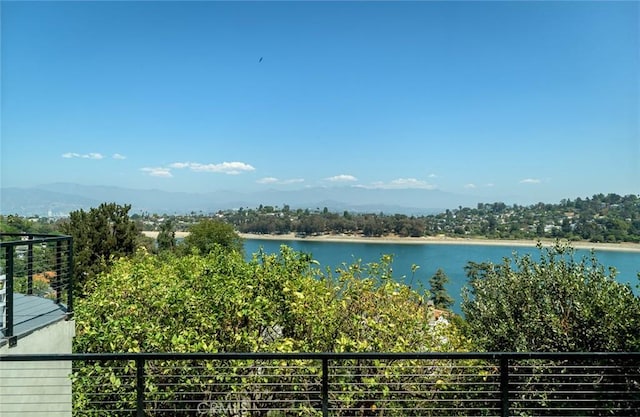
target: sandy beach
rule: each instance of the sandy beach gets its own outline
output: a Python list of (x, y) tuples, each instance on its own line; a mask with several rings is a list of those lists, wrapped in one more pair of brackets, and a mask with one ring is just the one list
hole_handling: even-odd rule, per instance
[[(156, 239), (159, 233), (158, 231), (142, 231), (141, 233), (146, 236), (151, 238)], [(189, 235), (189, 233), (187, 232), (181, 232), (177, 231), (176, 233), (175, 231), (175, 237), (181, 239)]]
[[(368, 237), (349, 235), (326, 235), (303, 237), (298, 237), (293, 233), (276, 235), (264, 234), (257, 234), (241, 233), (240, 236), (245, 239), (280, 240), (301, 240), (325, 242), (341, 242), (395, 244), (406, 244), (475, 245), (505, 246), (518, 247), (536, 247), (538, 240), (517, 240), (495, 239), (467, 238), (454, 238), (441, 236), (431, 237), (400, 237), (396, 236), (374, 237)], [(634, 252), (640, 253), (640, 244), (632, 243), (603, 243), (581, 242), (571, 242), (572, 247), (578, 249), (589, 249)], [(158, 231), (144, 231), (143, 234), (154, 239), (157, 238)], [(543, 246), (549, 246), (554, 244), (556, 240), (542, 240)], [(188, 235), (188, 232), (176, 232), (176, 238), (183, 238)]]
[[(501, 246), (535, 247), (539, 240), (518, 240), (496, 239), (466, 238), (454, 238), (441, 236), (419, 237), (400, 237), (396, 236), (374, 237), (368, 237), (349, 235), (327, 235), (304, 237), (296, 237), (293, 233), (278, 235), (250, 234), (247, 233), (239, 235), (246, 239), (283, 240), (304, 240), (328, 242), (380, 243), (397, 244), (423, 244), (476, 245)], [(640, 253), (640, 244), (632, 243), (604, 243), (582, 242), (571, 242), (572, 247), (578, 249), (588, 249), (621, 251), (636, 252)], [(543, 246), (549, 246), (555, 244), (556, 240), (542, 240)]]

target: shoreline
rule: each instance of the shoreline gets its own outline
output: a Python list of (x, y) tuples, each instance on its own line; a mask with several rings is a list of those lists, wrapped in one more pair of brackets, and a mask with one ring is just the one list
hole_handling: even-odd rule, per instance
[[(300, 241), (352, 243), (394, 244), (445, 245), (474, 245), (497, 246), (526, 247), (536, 247), (539, 240), (522, 240), (467, 238), (456, 238), (439, 236), (421, 237), (400, 237), (396, 236), (374, 237), (368, 237), (349, 235), (325, 235), (302, 237), (297, 236), (293, 233), (277, 235), (269, 234), (238, 233), (241, 238), (253, 240)], [(581, 241), (567, 242), (575, 249), (627, 252), (640, 253), (640, 244), (627, 242), (623, 243), (597, 243)], [(143, 235), (156, 239), (159, 232), (155, 231), (143, 231)], [(548, 247), (555, 244), (556, 240), (542, 240), (542, 245)], [(175, 232), (175, 238), (185, 238), (189, 232)]]
[[(368, 237), (348, 235), (326, 235), (303, 237), (299, 237), (292, 233), (279, 235), (243, 233), (238, 233), (243, 239), (262, 240), (303, 241), (325, 242), (364, 243), (387, 244), (399, 244), (470, 245), (499, 246), (526, 247), (536, 247), (539, 240), (525, 240), (521, 239), (517, 240), (499, 239), (465, 238), (440, 237), (436, 236), (426, 237), (399, 237), (395, 236), (375, 237)], [(570, 242), (572, 248), (577, 249), (618, 251), (621, 252), (635, 252), (640, 253), (640, 244), (627, 242), (623, 243), (599, 243), (589, 242), (574, 241)], [(555, 244), (556, 240), (542, 240), (542, 246), (547, 247)]]

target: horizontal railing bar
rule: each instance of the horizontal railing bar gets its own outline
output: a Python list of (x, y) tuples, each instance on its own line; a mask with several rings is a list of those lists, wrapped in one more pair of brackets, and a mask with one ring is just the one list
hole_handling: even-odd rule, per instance
[(462, 398), (452, 398), (448, 399), (440, 398), (418, 399), (414, 398), (392, 399), (381, 398), (371, 399), (371, 401), (382, 403), (402, 403), (406, 402), (417, 403), (433, 403), (444, 402), (448, 403), (453, 402), (472, 402), (493, 403), (499, 403), (501, 399), (481, 398), (476, 399)]
[[(500, 398), (491, 398), (487, 397), (475, 398), (461, 398), (457, 397), (445, 398), (420, 398), (411, 397), (407, 398), (384, 398), (366, 399), (369, 400), (384, 403), (408, 403), (408, 402), (417, 404), (428, 403), (449, 403), (453, 402), (460, 403), (482, 403), (486, 405), (497, 406), (500, 402)], [(467, 393), (457, 393), (460, 394), (469, 394)]]
[[(224, 381), (217, 381), (213, 378), (201, 377), (197, 375), (167, 377), (164, 375), (158, 375), (148, 374), (147, 376), (152, 379), (161, 381), (173, 378), (196, 378), (201, 382), (207, 382), (212, 385), (228, 385), (237, 384), (238, 382), (255, 383), (254, 379), (266, 379), (265, 384), (276, 384), (267, 380), (285, 381), (276, 383), (278, 384), (290, 384), (314, 381), (318, 381), (319, 375), (306, 377), (291, 375), (286, 378), (275, 375), (264, 376), (258, 375), (249, 376), (225, 375), (230, 380)], [(370, 377), (376, 380), (369, 382), (349, 382), (353, 386), (366, 386), (380, 384), (400, 384), (404, 385), (409, 384), (417, 386), (429, 386), (439, 383), (436, 381), (428, 381), (420, 382), (410, 379), (401, 381), (385, 378), (377, 378), (373, 375)], [(452, 377), (448, 383), (459, 385), (488, 386), (494, 386), (499, 385), (497, 381), (459, 381)], [(135, 378), (135, 375), (115, 375), (124, 378)], [(173, 384), (180, 384), (191, 383), (194, 381), (184, 381), (180, 382), (173, 382)], [(340, 385), (343, 381), (330, 382), (331, 386), (336, 385)], [(568, 385), (593, 385), (592, 383), (574, 384), (566, 384)], [(354, 378), (345, 378), (344, 382), (348, 382)], [(287, 379), (291, 379), (295, 377), (295, 381), (286, 382)], [(160, 383), (169, 384), (169, 382), (158, 382)], [(536, 384), (544, 386), (549, 384)], [(213, 381), (204, 381), (208, 379)]]
[[(312, 393), (316, 394), (320, 392), (320, 390), (292, 390), (288, 391), (282, 390), (277, 391), (269, 391), (268, 394), (277, 394), (290, 393), (301, 394)], [(261, 391), (231, 391), (233, 392), (225, 391), (214, 391), (206, 393), (213, 395), (242, 394), (250, 394), (258, 392), (259, 393)], [(182, 395), (191, 394), (203, 394), (204, 391), (176, 391)], [(166, 391), (158, 391), (157, 395), (164, 395)], [(156, 395), (156, 391), (149, 394), (150, 395)], [(261, 387), (264, 385), (260, 385), (256, 387)], [(157, 384), (156, 387), (161, 388)], [(274, 384), (269, 386), (275, 386)]]
[[(206, 400), (201, 399), (183, 400), (172, 400), (171, 403), (176, 404), (197, 404), (206, 401), (225, 404), (232, 404), (246, 400), (238, 397), (237, 399), (227, 400), (208, 399)], [(270, 403), (307, 403), (311, 400), (305, 399), (280, 399), (276, 398), (268, 399), (251, 399), (250, 402), (267, 404)], [(145, 403), (154, 402), (163, 402), (163, 399), (157, 399), (149, 398), (145, 399)]]
[[(331, 389), (331, 392), (345, 394), (356, 393), (360, 392), (361, 393), (410, 393), (433, 392), (438, 392), (442, 394), (455, 393), (467, 393), (471, 394), (488, 393), (496, 393), (500, 392), (499, 387), (485, 387), (488, 388), (494, 388), (492, 389), (464, 390), (465, 389), (451, 390), (437, 390), (437, 385), (426, 386), (416, 387), (415, 389), (399, 390), (390, 389), (385, 391), (366, 389), (368, 387), (362, 386), (357, 387), (363, 389), (352, 390), (341, 388), (343, 389)], [(427, 388), (422, 390), (419, 388)], [(453, 385), (452, 383), (447, 385)]]
[[(73, 238), (67, 235), (56, 235), (36, 233), (0, 233), (0, 238), (12, 237), (19, 238), (19, 240), (8, 240), (0, 241), (0, 247), (13, 246), (26, 246), (35, 244), (52, 242), (63, 241), (69, 241)], [(22, 240), (22, 238), (27, 238), (29, 239)]]
[[(321, 391), (319, 390), (312, 390), (286, 391), (282, 390), (276, 391), (270, 391), (269, 394), (279, 395), (283, 393), (288, 392), (299, 394), (312, 393), (318, 393)], [(153, 384), (160, 390), (157, 395), (162, 396), (164, 393), (163, 388), (179, 388), (179, 386), (173, 385), (165, 385)], [(270, 385), (266, 385), (260, 384), (255, 387), (293, 387), (296, 385), (278, 385), (274, 384)], [(177, 391), (181, 394), (202, 394), (204, 391)], [(247, 394), (255, 393), (261, 391), (233, 391), (234, 394), (240, 392)], [(218, 394), (219, 395), (226, 394), (229, 392), (223, 391), (216, 392), (211, 392), (212, 395)], [(153, 396), (156, 393), (150, 393), (149, 395)], [(207, 383), (207, 387), (211, 387), (211, 385)]]
[[(90, 404), (120, 404), (124, 402), (120, 400), (113, 400), (111, 401), (105, 400), (103, 401), (86, 401)], [(111, 393), (111, 395), (120, 394), (122, 393)], [(131, 403), (134, 401), (133, 399), (128, 402)], [(93, 395), (96, 393), (89, 393)], [(133, 393), (128, 393), (131, 394)]]
[[(227, 377), (237, 379), (244, 379), (249, 380), (257, 378), (285, 379), (296, 378), (317, 378), (320, 376), (317, 374), (295, 374), (291, 375), (283, 374), (284, 375), (270, 374), (223, 374)], [(149, 377), (160, 378), (187, 378), (196, 377), (200, 379), (214, 379), (220, 376), (211, 376), (213, 375), (206, 376), (202, 376), (195, 374), (191, 374), (187, 375), (183, 374), (162, 374), (148, 373)]]
[[(593, 373), (593, 369), (589, 369), (590, 373), (537, 373), (527, 374), (515, 373), (509, 374), (516, 378), (525, 378), (538, 377), (536, 378), (549, 377), (555, 378), (561, 376), (565, 378), (578, 377), (589, 377), (605, 375), (606, 376), (611, 376), (624, 375), (624, 372), (614, 373), (600, 373), (602, 372)], [(637, 367), (640, 368), (640, 363)]]
[[(242, 374), (238, 374), (238, 376), (280, 376), (284, 377), (291, 376), (295, 376), (300, 374), (289, 373), (277, 374), (272, 371), (280, 371), (284, 370), (293, 371), (298, 371), (313, 372), (307, 367), (291, 368), (285, 365), (281, 367), (268, 369), (252, 368), (241, 368)], [(168, 373), (170, 370), (174, 373), (164, 374), (162, 375), (181, 376), (186, 376), (193, 375), (196, 373), (190, 374), (179, 373), (179, 371), (184, 371), (185, 368), (194, 369), (197, 373), (197, 369), (187, 365), (171, 369), (167, 369)], [(216, 371), (223, 372), (237, 372), (237, 369), (220, 367), (216, 369)], [(211, 372), (213, 370), (201, 368), (202, 371)], [(309, 373), (308, 375), (317, 376), (320, 372), (315, 373)], [(207, 375), (205, 374), (197, 374), (200, 375)]]
[[(386, 391), (366, 390), (361, 391), (345, 390), (331, 390), (331, 393), (338, 394), (355, 394), (359, 393), (374, 394), (383, 394), (387, 393), (392, 394), (417, 394), (423, 392), (427, 392), (432, 393), (433, 391), (406, 390), (391, 390)], [(458, 390), (443, 390), (439, 391), (435, 391), (444, 395), (449, 394), (457, 394), (461, 393), (476, 394), (482, 393), (491, 394), (495, 394), (501, 392), (498, 390), (480, 390), (476, 391)]]
[[(295, 370), (300, 369), (308, 369), (313, 366), (311, 364), (304, 366), (296, 366), (286, 364), (282, 365), (275, 366), (267, 365), (251, 365), (242, 368), (249, 370), (263, 370), (282, 369), (285, 365), (287, 369), (291, 369)], [(172, 370), (180, 370), (184, 368), (184, 365), (177, 366), (178, 365), (168, 366), (163, 367), (163, 369)], [(216, 366), (216, 370), (231, 370), (239, 366)], [(190, 366), (190, 368), (200, 370), (211, 370), (206, 366)], [(216, 360), (210, 359), (206, 359), (202, 361), (214, 362)], [(320, 363), (320, 360), (315, 362)], [(191, 364), (184, 364), (189, 365)]]
[(592, 359), (640, 359), (640, 352), (567, 352), (563, 353), (553, 352), (429, 352), (379, 353), (373, 352), (351, 353), (320, 352), (314, 353), (309, 352), (291, 353), (256, 352), (186, 353), (136, 353), (125, 352), (121, 353), (89, 353), (0, 355), (0, 361), (44, 361), (67, 360), (85, 361), (132, 360), (139, 359), (148, 361), (167, 360), (270, 360), (295, 359), (340, 360), (373, 359), (383, 360), (414, 359), (488, 359), (497, 360), (501, 358), (506, 358), (511, 360), (528, 359), (565, 359), (569, 358)]
[[(631, 391), (612, 391), (607, 389), (606, 391), (591, 390), (567, 391), (518, 391), (511, 393), (519, 395), (512, 398), (519, 401), (522, 400), (520, 395), (525, 394), (552, 394), (557, 395), (578, 394), (582, 395), (595, 394), (604, 394), (608, 395), (619, 394), (629, 394)], [(639, 399), (634, 401), (640, 401)]]
[[(438, 372), (415, 372), (422, 368), (417, 367), (406, 370), (400, 367), (389, 366), (389, 370), (393, 372), (403, 371), (402, 375), (407, 375), (424, 377), (436, 375), (458, 375), (462, 376), (473, 375), (478, 376), (478, 373), (469, 373), (447, 372), (447, 368)], [(330, 373), (335, 375), (362, 376), (370, 375), (370, 372), (336, 372), (341, 370), (344, 371), (349, 369), (343, 368), (334, 368), (330, 368)], [(377, 367), (375, 371), (385, 371), (387, 367)], [(396, 373), (382, 374), (388, 377), (392, 377), (396, 376)], [(486, 376), (494, 375), (491, 373), (487, 373)], [(498, 372), (496, 370), (491, 369), (491, 372)], [(415, 373), (403, 372), (405, 371), (412, 371)], [(485, 369), (480, 369), (479, 372), (485, 371)]]
[[(490, 388), (494, 388), (494, 390), (487, 390), (461, 391), (462, 392), (486, 392), (499, 391), (499, 386), (498, 388), (496, 383), (491, 385), (482, 385), (482, 387)], [(435, 383), (432, 384), (402, 384), (405, 385), (410, 385), (414, 387), (420, 388), (424, 387), (429, 388), (439, 385)], [(463, 387), (466, 386), (475, 386), (478, 384), (466, 383), (447, 382), (446, 385), (454, 385)], [(362, 384), (356, 385), (345, 380), (344, 384), (355, 387), (367, 387), (370, 385)], [(333, 383), (329, 386), (334, 387), (338, 387), (342, 384)], [(331, 391), (338, 392), (342, 392), (334, 389)], [(379, 385), (391, 385), (383, 383)], [(452, 391), (447, 390), (448, 393)]]
[[(618, 387), (626, 387), (630, 385), (628, 383), (616, 382), (608, 382), (603, 384), (580, 384), (586, 387), (592, 387), (596, 385), (603, 388), (609, 387), (613, 388)], [(568, 389), (566, 387), (567, 385), (574, 386), (577, 384), (564, 384), (559, 382), (554, 384), (538, 384), (536, 383), (526, 384), (534, 387), (539, 386), (547, 386), (552, 385), (555, 387), (565, 388), (567, 392), (577, 391), (575, 390), (579, 387)], [(511, 391), (521, 394), (529, 392), (545, 392), (548, 390), (540, 389), (541, 390), (528, 388), (526, 389), (519, 389), (519, 387), (515, 387), (511, 386)], [(554, 390), (552, 392), (566, 392), (561, 389), (560, 391)], [(580, 392), (584, 392), (584, 389), (580, 388)]]
[(584, 384), (584, 386), (569, 386), (558, 383), (559, 384), (553, 384), (553, 388), (550, 387), (551, 384), (538, 385), (536, 384), (531, 384), (531, 386), (515, 387), (517, 388), (510, 387), (510, 391), (519, 394), (552, 392), (565, 393), (578, 392), (586, 392), (590, 391), (601, 392), (600, 390), (607, 390), (607, 392), (613, 392), (609, 390), (629, 388), (630, 383), (622, 383), (590, 384)]
[[(596, 365), (592, 364), (576, 365), (560, 365), (550, 364), (545, 368), (550, 369), (617, 369), (621, 367), (626, 368), (633, 368), (633, 365), (621, 365), (620, 367), (615, 365)], [(528, 365), (526, 366), (518, 365), (516, 366), (509, 366), (510, 372), (516, 372), (522, 369), (527, 369), (536, 368), (541, 365)]]
[[(441, 359), (431, 359), (428, 358), (424, 359), (408, 359), (413, 362), (420, 361), (420, 363), (414, 364), (410, 364), (397, 361), (394, 359), (385, 360), (385, 362), (373, 364), (373, 363), (350, 365), (352, 364), (338, 365), (333, 364), (329, 366), (329, 369), (358, 369), (364, 367), (377, 367), (398, 366), (404, 369), (420, 368), (427, 366), (436, 367), (446, 369), (489, 369), (496, 368), (498, 361), (496, 360), (492, 360), (493, 364), (486, 364), (471, 366), (457, 365), (443, 364)], [(450, 359), (443, 359), (449, 362)]]
[[(567, 402), (574, 403), (599, 402), (608, 400), (613, 401), (617, 400), (608, 397), (602, 398), (580, 398), (572, 397), (570, 398), (545, 398), (544, 400), (536, 399), (524, 399), (520, 398), (516, 401), (524, 403), (535, 403), (543, 401), (546, 402)], [(638, 400), (628, 399), (630, 401), (640, 401)], [(622, 398), (626, 401), (628, 400), (624, 398)]]
[[(406, 408), (406, 410), (425, 411), (434, 410), (438, 410), (438, 411), (442, 410), (446, 411), (461, 410), (461, 408), (459, 407), (443, 407), (439, 408), (423, 407), (412, 407), (410, 408)], [(346, 407), (344, 408), (330, 408), (330, 410), (339, 411), (359, 411), (362, 409), (359, 407)], [(470, 407), (462, 409), (462, 410), (469, 411), (482, 411), (487, 409), (483, 407)], [(376, 410), (398, 410), (398, 408), (390, 408), (376, 407)]]
[[(241, 408), (242, 412), (246, 412), (257, 411), (255, 412), (264, 411), (291, 411), (291, 408), (269, 408), (268, 410), (264, 410), (259, 408)], [(170, 412), (191, 411), (197, 411), (193, 409), (175, 408), (152, 408), (151, 411), (160, 412)], [(203, 413), (204, 416), (212, 414)], [(241, 415), (239, 414), (231, 414), (234, 415)]]
[[(540, 411), (565, 411), (563, 412), (570, 411), (603, 411), (602, 409), (596, 408), (574, 408), (570, 407), (556, 408), (543, 407), (529, 408), (521, 408), (511, 407), (512, 410)], [(605, 411), (624, 411), (629, 410), (628, 408), (618, 407), (607, 407)]]
[[(312, 394), (316, 395), (320, 392), (297, 392), (293, 391), (290, 392), (266, 393), (274, 398), (269, 399), (254, 399), (253, 401), (264, 403), (275, 403), (290, 402), (297, 403), (307, 401), (310, 399), (277, 398), (276, 394), (285, 395), (296, 394), (300, 396)], [(175, 399), (170, 402), (177, 404), (198, 403), (203, 401), (201, 400), (175, 400)], [(164, 401), (161, 396), (153, 397), (155, 396), (147, 394), (145, 397), (147, 401), (156, 401), (160, 402)], [(238, 399), (234, 400), (211, 398), (213, 400), (223, 403), (232, 403), (237, 401), (241, 401), (244, 399)], [(202, 392), (180, 392), (175, 394), (185, 395), (202, 394)], [(247, 394), (256, 394), (254, 393), (244, 393)]]

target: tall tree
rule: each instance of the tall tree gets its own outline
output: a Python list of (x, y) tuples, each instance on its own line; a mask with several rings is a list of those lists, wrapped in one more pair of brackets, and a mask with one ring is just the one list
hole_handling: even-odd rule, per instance
[(87, 212), (81, 209), (70, 213), (69, 220), (61, 225), (61, 231), (73, 237), (75, 290), (80, 295), (86, 295), (95, 284), (94, 281), (96, 276), (107, 269), (115, 259), (133, 254), (136, 250), (138, 239), (140, 234), (135, 224), (128, 216), (131, 205), (119, 205), (115, 203), (104, 203), (96, 208), (92, 208)]
[(430, 298), (432, 301), (435, 308), (447, 310), (453, 305), (454, 300), (448, 293), (444, 285), (450, 280), (443, 270), (440, 267), (433, 276), (429, 279), (430, 287)]
[(174, 250), (176, 245), (175, 236), (175, 228), (172, 219), (168, 219), (160, 225), (160, 229), (159, 233), (157, 237), (157, 246), (159, 252), (170, 250), (168, 251)]
[(189, 235), (184, 238), (184, 247), (188, 253), (196, 248), (202, 254), (206, 254), (214, 250), (217, 245), (222, 246), (225, 250), (243, 252), (243, 240), (234, 229), (232, 225), (219, 221), (209, 219), (205, 219), (189, 228)]
[(615, 269), (606, 270), (593, 255), (576, 261), (573, 249), (567, 246), (556, 245), (550, 248), (540, 248), (540, 260), (536, 263), (529, 254), (521, 257), (514, 253), (512, 260), (506, 257), (501, 265), (495, 265), (491, 263), (471, 264), (466, 268), (470, 281), (463, 293), (462, 309), (466, 317), (472, 337), (478, 344), (478, 348), (490, 351), (637, 351), (640, 347), (640, 298), (633, 293), (629, 285), (622, 285), (615, 280)]

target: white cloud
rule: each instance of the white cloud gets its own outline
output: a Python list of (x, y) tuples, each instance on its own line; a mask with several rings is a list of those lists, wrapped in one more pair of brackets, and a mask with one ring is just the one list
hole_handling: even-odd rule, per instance
[(360, 186), (366, 188), (391, 189), (425, 189), (432, 190), (438, 187), (425, 181), (412, 178), (399, 178), (391, 181), (387, 182), (378, 181), (366, 186)]
[(434, 189), (435, 186), (425, 181), (420, 180), (413, 178), (401, 178), (390, 181), (391, 187), (404, 188), (417, 188)]
[(463, 187), (467, 189), (483, 188), (487, 188), (495, 186), (494, 185), (493, 183), (489, 183), (478, 185), (474, 183), (468, 183), (463, 186)]
[(195, 172), (205, 172), (224, 173), (230, 175), (237, 175), (244, 172), (255, 171), (254, 167), (243, 162), (233, 161), (235, 162), (224, 162), (217, 164), (205, 164), (193, 162), (176, 162), (169, 165), (172, 168), (180, 169), (187, 168)]
[(541, 180), (537, 179), (528, 178), (520, 181), (520, 183), (531, 184), (537, 184), (541, 182)]
[(280, 184), (284, 185), (298, 183), (304, 182), (304, 179), (298, 178), (282, 180), (277, 179), (279, 178), (271, 177), (266, 177), (258, 180), (256, 182), (260, 184)]
[(278, 183), (278, 179), (273, 177), (267, 177), (259, 179), (256, 182), (260, 184), (271, 184)]
[(433, 173), (432, 173), (428, 175), (428, 178), (436, 178), (439, 176)]
[(168, 165), (172, 168), (182, 169), (183, 168), (189, 167), (190, 163), (186, 163), (176, 162), (177, 163), (172, 163)]
[(118, 153), (116, 153), (112, 155), (112, 157), (113, 159), (122, 160), (126, 159), (126, 156), (123, 155)]
[[(192, 162), (174, 162), (165, 167), (149, 167), (141, 168), (141, 170), (151, 176), (168, 178), (173, 177), (171, 170), (174, 169), (189, 169), (195, 172), (212, 172), (223, 173), (231, 175), (241, 174), (242, 172), (253, 171), (255, 168), (248, 164), (241, 162), (225, 162), (218, 164), (204, 164)], [(116, 159), (124, 159), (124, 156), (117, 154), (115, 154), (120, 156)], [(271, 179), (269, 178), (263, 179), (268, 183)]]
[(140, 170), (146, 173), (150, 176), (166, 178), (170, 178), (173, 177), (169, 168), (157, 167), (145, 167)]
[(346, 174), (342, 174), (331, 177), (325, 179), (332, 182), (350, 182), (357, 181), (357, 179), (355, 176)]
[(190, 168), (195, 171), (202, 172), (210, 172), (223, 173), (231, 175), (236, 175), (245, 172), (249, 171), (253, 171), (256, 169), (254, 167), (248, 164), (241, 162), (225, 162), (218, 164), (193, 164)]
[(283, 180), (279, 183), (284, 184), (288, 184), (301, 183), (305, 181), (304, 179), (300, 178), (294, 178), (292, 179)]
[(92, 159), (97, 160), (102, 159), (105, 157), (103, 155), (99, 153), (95, 153), (81, 154), (73, 152), (68, 152), (63, 154), (62, 155), (63, 158), (75, 158)]

